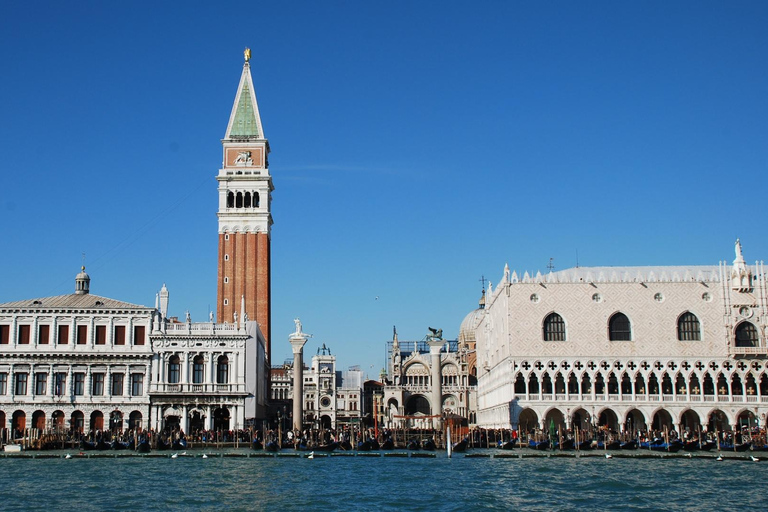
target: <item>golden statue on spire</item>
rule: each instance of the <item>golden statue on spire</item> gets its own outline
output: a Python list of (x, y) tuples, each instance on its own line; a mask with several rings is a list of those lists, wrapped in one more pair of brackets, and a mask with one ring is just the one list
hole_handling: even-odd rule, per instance
[(244, 51), (244, 56), (245, 62), (249, 62), (251, 57), (251, 49), (246, 47)]

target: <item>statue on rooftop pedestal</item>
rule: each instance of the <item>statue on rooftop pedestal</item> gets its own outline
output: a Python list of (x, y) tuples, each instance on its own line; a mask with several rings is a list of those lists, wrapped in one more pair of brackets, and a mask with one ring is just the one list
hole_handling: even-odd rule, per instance
[(439, 329), (428, 327), (429, 332), (430, 332), (427, 336), (427, 340), (430, 341), (441, 340), (443, 339), (442, 334), (442, 329)]

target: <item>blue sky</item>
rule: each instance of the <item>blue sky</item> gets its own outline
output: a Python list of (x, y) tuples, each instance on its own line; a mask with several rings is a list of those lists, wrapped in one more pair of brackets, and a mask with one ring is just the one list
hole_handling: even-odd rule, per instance
[(216, 301), (216, 174), (221, 164), (221, 144), (241, 72), (243, 47), (252, 47), (252, 68), (264, 129), (272, 148), (270, 167), (273, 177), (273, 363), (290, 356), (287, 339), (297, 315), (313, 336), (307, 352), (326, 342), (343, 367), (359, 363), (373, 378), (383, 364), (384, 345), (396, 324), (401, 339), (421, 339), (432, 325), (454, 339), (464, 316), (477, 306), (483, 274), (496, 284), (506, 262), (517, 272), (544, 270), (551, 257), (557, 269), (580, 266), (710, 264), (733, 259), (733, 241), (740, 236), (748, 262), (767, 257), (765, 175), (768, 160), (768, 2), (477, 2), (273, 2), (215, 5), (209, 2), (32, 2), (4, 2), (0, 8), (0, 79), (1, 265), (5, 269), (0, 302), (71, 293), (84, 251), (93, 293), (149, 306), (164, 281), (171, 290), (170, 313), (203, 321)]

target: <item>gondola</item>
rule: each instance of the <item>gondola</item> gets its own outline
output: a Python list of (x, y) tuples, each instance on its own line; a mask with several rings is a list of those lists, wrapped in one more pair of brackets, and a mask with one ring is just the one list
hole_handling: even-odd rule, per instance
[(684, 443), (679, 440), (674, 440), (668, 443), (661, 440), (661, 442), (654, 442), (650, 443), (650, 449), (653, 451), (661, 451), (673, 453), (680, 451), (684, 447)]
[(703, 443), (702, 441), (700, 448), (698, 448), (702, 451), (709, 451), (717, 447), (717, 442), (715, 441), (704, 441)]
[(187, 443), (186, 439), (178, 439), (172, 443), (172, 446), (173, 450), (186, 450), (187, 448)]
[(273, 441), (268, 441), (264, 447), (265, 451), (274, 453), (280, 451), (280, 447), (277, 441), (271, 440)]
[(621, 449), (621, 442), (617, 440), (615, 440), (610, 442), (606, 445), (603, 447), (607, 450), (617, 450)]
[(83, 451), (88, 451), (95, 450), (96, 448), (96, 444), (92, 442), (83, 439), (83, 440), (80, 441), (80, 449)]
[(465, 438), (460, 441), (456, 443), (454, 443), (452, 447), (452, 451), (458, 453), (465, 452), (468, 446), (468, 442), (467, 438)]
[(689, 452), (698, 451), (700, 448), (700, 444), (699, 440), (692, 440), (690, 441), (685, 441), (683, 447), (684, 450)]
[(172, 443), (168, 440), (158, 439), (156, 445), (156, 449), (159, 450), (169, 450), (171, 447)]
[(415, 440), (410, 440), (407, 444), (406, 448), (409, 450), (418, 450), (420, 449), (420, 445), (419, 441)]
[(261, 450), (265, 447), (260, 439), (255, 439), (252, 441), (251, 448), (254, 450)]
[(394, 449), (394, 443), (391, 438), (387, 438), (382, 444), (381, 446), (381, 450), (390, 450)]
[(555, 449), (564, 450), (571, 450), (575, 448), (575, 440), (573, 439), (565, 439), (561, 442), (557, 441), (555, 443)]
[(338, 448), (339, 444), (340, 443), (334, 442), (330, 442), (330, 443), (323, 445), (317, 446), (313, 448), (313, 451), (327, 452), (331, 452)]
[(424, 440), (422, 443), (422, 449), (428, 451), (435, 451), (436, 449), (436, 445), (433, 439), (431, 438)]
[(591, 450), (595, 448), (597, 445), (596, 441), (590, 440), (586, 440), (581, 442), (578, 444), (578, 449), (581, 451)]
[(366, 440), (368, 441), (362, 441), (358, 442), (357, 450), (366, 452), (371, 451), (374, 449), (371, 440)]
[(751, 446), (751, 442), (747, 442), (741, 443), (734, 445), (730, 443), (726, 443), (720, 442), (720, 451), (730, 451), (743, 452), (749, 450)]
[(630, 440), (620, 444), (620, 449), (625, 450), (636, 450), (638, 447), (638, 441), (635, 439), (631, 439), (633, 440)]
[(511, 450), (515, 448), (516, 446), (516, 442), (514, 441), (509, 441), (503, 442), (499, 441), (498, 448), (504, 450)]
[(352, 444), (348, 441), (343, 441), (339, 444), (338, 448), (344, 451), (349, 451), (353, 450)]
[(117, 440), (113, 440), (110, 445), (111, 449), (116, 450), (124, 450), (128, 448), (127, 443), (122, 442)]
[(539, 441), (529, 440), (529, 448), (537, 450), (545, 450), (550, 448), (550, 442), (549, 440), (545, 440)]
[(151, 449), (149, 442), (145, 440), (144, 440), (139, 443), (137, 448), (135, 450), (139, 453), (148, 453), (152, 450)]

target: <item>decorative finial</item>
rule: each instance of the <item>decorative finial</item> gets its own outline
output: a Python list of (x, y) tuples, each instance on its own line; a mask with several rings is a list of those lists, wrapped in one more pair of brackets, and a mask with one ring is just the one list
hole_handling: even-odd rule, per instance
[(246, 47), (244, 51), (244, 56), (245, 62), (249, 62), (251, 57), (251, 49)]

